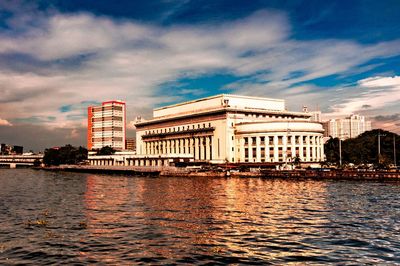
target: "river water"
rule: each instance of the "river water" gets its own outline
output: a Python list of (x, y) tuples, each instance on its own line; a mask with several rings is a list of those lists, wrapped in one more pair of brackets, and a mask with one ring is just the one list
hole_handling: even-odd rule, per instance
[(262, 265), (303, 264), (392, 264), (400, 264), (400, 183), (338, 181), (284, 180), (225, 178), (159, 178), (128, 176), (69, 173), (57, 173), (24, 169), (0, 169), (0, 265), (29, 264), (33, 265), (54, 264), (146, 265), (185, 264), (258, 264)]

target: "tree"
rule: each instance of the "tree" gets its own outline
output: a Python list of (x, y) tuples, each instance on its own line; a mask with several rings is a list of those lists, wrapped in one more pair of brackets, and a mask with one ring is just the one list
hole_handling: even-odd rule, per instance
[(106, 147), (102, 147), (97, 153), (97, 155), (111, 155), (115, 153), (115, 151), (112, 147), (108, 146), (104, 146)]
[(83, 161), (87, 159), (87, 149), (83, 147), (81, 147), (77, 148), (69, 144), (59, 148), (54, 148), (46, 149), (44, 155), (43, 161), (45, 165), (50, 165), (71, 164), (76, 164)]
[[(372, 163), (379, 167), (384, 167), (394, 163), (393, 159), (394, 157), (393, 141), (395, 136), (395, 138), (397, 165), (399, 164), (400, 151), (399, 150), (400, 139), (398, 135), (394, 133), (382, 130), (374, 129), (376, 130), (367, 131), (355, 138), (342, 141), (342, 159), (343, 163), (353, 163), (358, 165), (363, 164), (368, 164)], [(339, 160), (339, 138), (330, 138), (324, 145), (327, 162), (338, 164)], [(380, 155), (378, 158), (378, 135), (380, 135)]]

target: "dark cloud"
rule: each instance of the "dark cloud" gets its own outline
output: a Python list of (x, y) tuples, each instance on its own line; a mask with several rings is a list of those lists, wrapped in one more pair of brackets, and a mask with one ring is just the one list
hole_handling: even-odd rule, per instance
[(366, 105), (362, 105), (362, 109), (368, 109), (372, 107), (371, 105), (365, 104)]
[(395, 113), (397, 114), (387, 115), (379, 115), (372, 118), (376, 121), (390, 121), (399, 120), (400, 118), (400, 113)]

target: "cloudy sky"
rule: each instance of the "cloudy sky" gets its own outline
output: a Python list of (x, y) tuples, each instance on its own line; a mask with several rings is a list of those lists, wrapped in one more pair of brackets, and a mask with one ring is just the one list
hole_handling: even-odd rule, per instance
[[(304, 104), (311, 109), (319, 108), (329, 117), (359, 113), (370, 117), (376, 127), (399, 132), (400, 118), (400, 0), (325, 1), (273, 0), (236, 1), (180, 0), (137, 1), (83, 0), (0, 0), (0, 142), (24, 145), (26, 149), (42, 150), (42, 148), (67, 144), (86, 145), (86, 106), (117, 98), (127, 102), (129, 121), (138, 116), (151, 117), (151, 110), (155, 107), (216, 94), (226, 93), (284, 98), (290, 110), (299, 111)], [(134, 135), (131, 129), (128, 135)]]

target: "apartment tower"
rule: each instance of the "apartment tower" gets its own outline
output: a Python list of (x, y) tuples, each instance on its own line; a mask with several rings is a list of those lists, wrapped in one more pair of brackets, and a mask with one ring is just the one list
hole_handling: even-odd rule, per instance
[(126, 104), (122, 101), (108, 101), (103, 103), (99, 106), (94, 106), (88, 107), (88, 135), (87, 133), (88, 150), (101, 149), (102, 147), (109, 146), (117, 150), (125, 150), (126, 132)]

